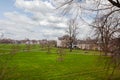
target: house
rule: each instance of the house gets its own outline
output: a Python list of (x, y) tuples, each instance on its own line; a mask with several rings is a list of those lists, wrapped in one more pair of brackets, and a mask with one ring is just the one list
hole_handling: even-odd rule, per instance
[[(57, 47), (61, 47), (68, 48), (70, 47), (70, 40), (71, 42), (69, 35), (65, 35), (61, 37), (58, 37), (57, 43)], [(72, 37), (73, 42), (72, 43), (72, 48), (73, 48), (77, 47), (77, 40), (75, 38), (74, 41)]]
[(99, 50), (99, 47), (96, 41), (97, 40), (78, 40), (77, 47), (81, 49), (90, 50)]
[[(85, 40), (75, 40), (72, 45), (72, 48), (77, 48), (87, 50), (100, 50), (100, 48), (97, 43), (97, 40), (91, 39), (87, 39)], [(63, 37), (59, 37), (57, 41), (57, 47), (60, 47), (69, 48), (69, 44), (70, 40), (68, 39), (70, 39), (68, 35), (64, 35)]]
[(57, 43), (57, 47), (61, 47), (68, 48), (69, 46), (69, 36), (67, 35), (65, 35), (61, 37), (58, 37)]

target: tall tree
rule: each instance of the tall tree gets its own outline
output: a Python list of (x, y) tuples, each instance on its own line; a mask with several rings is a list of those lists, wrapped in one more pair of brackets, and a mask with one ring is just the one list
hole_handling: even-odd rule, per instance
[(69, 36), (69, 45), (70, 51), (71, 53), (73, 48), (73, 44), (74, 44), (76, 40), (76, 36), (78, 35), (78, 24), (75, 19), (70, 19), (68, 22), (68, 27), (67, 31), (66, 31)]
[(111, 41), (111, 40), (119, 37), (120, 33), (120, 16), (116, 14), (117, 15), (113, 15), (109, 16), (106, 18), (106, 15), (103, 15), (99, 17), (101, 18), (96, 18), (93, 24), (94, 24), (93, 27), (95, 28), (95, 32), (97, 36), (98, 41), (99, 39), (101, 50), (102, 48), (102, 52), (103, 50), (106, 56), (110, 51), (111, 49), (109, 48), (111, 48), (110, 44), (112, 44)]

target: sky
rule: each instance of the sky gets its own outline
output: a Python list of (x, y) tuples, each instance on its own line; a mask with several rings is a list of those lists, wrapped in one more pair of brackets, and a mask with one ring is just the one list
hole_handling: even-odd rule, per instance
[[(20, 40), (23, 39), (38, 39), (36, 40), (43, 39), (52, 39), (56, 40), (57, 38), (62, 36), (66, 34), (66, 28), (68, 27), (66, 23), (69, 18), (69, 17), (62, 16), (59, 12), (54, 5), (53, 5), (51, 0), (0, 0), (0, 34), (1, 38), (8, 38)], [(82, 39), (88, 37), (90, 33), (89, 32), (90, 29), (89, 26), (85, 25), (82, 25), (85, 23), (81, 22), (80, 23), (80, 29), (79, 33), (78, 38)], [(86, 17), (86, 18), (89, 22), (89, 18)]]

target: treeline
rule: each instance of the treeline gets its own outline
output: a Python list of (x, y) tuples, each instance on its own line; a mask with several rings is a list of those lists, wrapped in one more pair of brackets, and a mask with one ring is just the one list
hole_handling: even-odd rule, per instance
[(56, 47), (57, 43), (56, 40), (49, 40), (45, 39), (39, 40), (31, 40), (27, 39), (21, 40), (7, 39), (0, 39), (0, 44), (40, 44), (45, 45), (43, 44), (51, 43), (55, 45)]

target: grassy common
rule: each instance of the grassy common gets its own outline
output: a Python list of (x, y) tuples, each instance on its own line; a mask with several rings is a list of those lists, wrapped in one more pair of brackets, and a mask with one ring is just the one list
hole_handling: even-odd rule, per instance
[[(63, 57), (62, 55), (63, 60), (61, 61), (58, 60), (59, 57), (62, 57), (57, 54), (58, 53), (57, 48), (52, 48), (50, 49), (50, 53), (47, 53), (46, 49), (41, 48), (39, 45), (33, 45), (31, 46), (29, 51), (26, 50), (26, 45), (19, 45), (16, 47), (13, 47), (17, 45), (5, 44), (1, 44), (0, 47), (0, 76), (1, 80), (106, 80), (107, 76), (106, 70), (104, 68), (104, 61), (100, 58), (103, 58), (99, 56), (94, 54), (99, 54), (99, 52), (97, 51), (89, 51), (77, 50), (73, 50), (73, 52), (69, 52), (69, 50), (67, 49), (62, 49), (62, 50), (64, 53)], [(120, 78), (118, 74), (115, 75), (117, 76), (113, 79), (116, 80), (120, 80)], [(16, 51), (15, 55), (13, 52), (15, 52)], [(15, 48), (15, 50), (13, 49)]]

